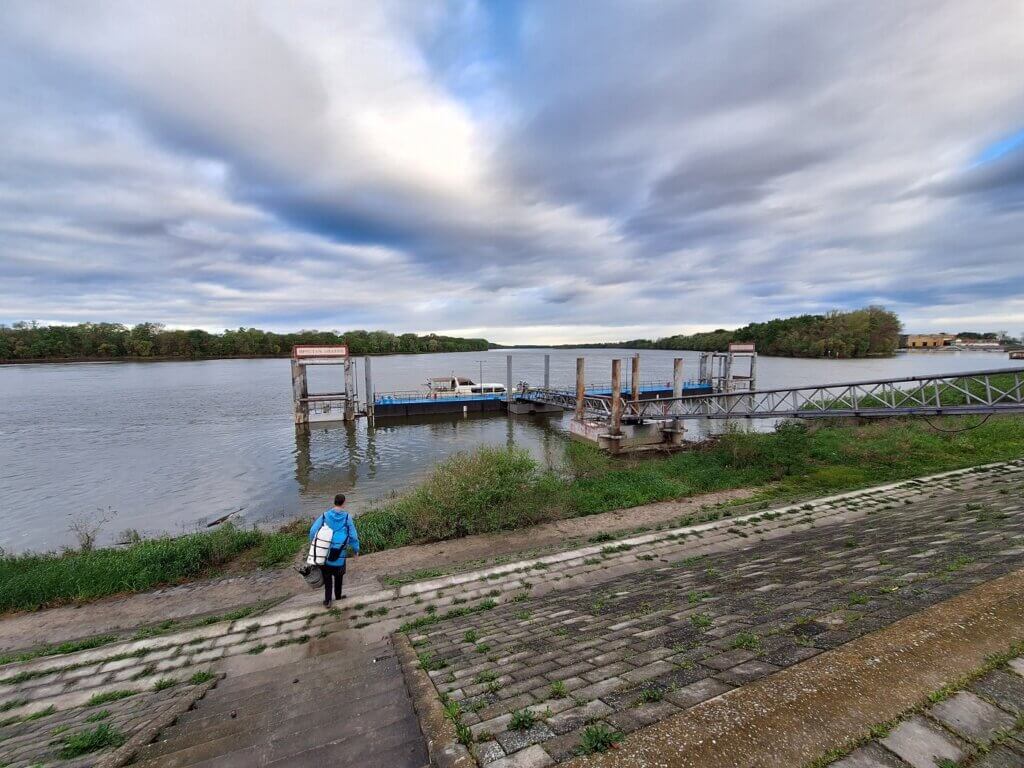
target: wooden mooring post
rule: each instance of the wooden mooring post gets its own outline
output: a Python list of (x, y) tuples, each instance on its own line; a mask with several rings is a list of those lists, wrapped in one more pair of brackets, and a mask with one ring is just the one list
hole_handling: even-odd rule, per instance
[(638, 352), (631, 358), (631, 400), (635, 403), (639, 401), (640, 397), (640, 356)]
[(509, 404), (513, 403), (514, 399), (513, 388), (513, 358), (511, 354), (507, 355), (506, 378), (506, 402)]
[(621, 359), (612, 359), (611, 405), (609, 433), (612, 443), (612, 450), (617, 452), (622, 433), (621, 428), (622, 408), (621, 385)]
[(585, 413), (585, 396), (586, 392), (585, 385), (585, 358), (578, 357), (576, 363), (576, 396), (575, 419), (580, 422), (584, 421)]
[[(676, 399), (682, 397), (683, 385), (683, 358), (674, 358), (673, 363), (672, 399)], [(664, 437), (667, 444), (671, 446), (677, 446), (681, 444), (683, 439), (684, 431), (682, 420), (676, 417), (672, 420), (670, 429), (664, 431)]]
[(367, 354), (364, 359), (365, 397), (366, 404), (365, 409), (369, 424), (373, 427), (374, 421), (375, 395), (373, 385), (371, 363), (371, 359)]

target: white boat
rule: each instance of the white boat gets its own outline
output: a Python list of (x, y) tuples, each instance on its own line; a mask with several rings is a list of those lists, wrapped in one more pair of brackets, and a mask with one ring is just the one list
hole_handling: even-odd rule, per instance
[(430, 393), (436, 395), (458, 396), (488, 394), (504, 394), (506, 390), (506, 385), (498, 383), (477, 383), (466, 377), (453, 375), (446, 377), (436, 377), (429, 379), (427, 383)]

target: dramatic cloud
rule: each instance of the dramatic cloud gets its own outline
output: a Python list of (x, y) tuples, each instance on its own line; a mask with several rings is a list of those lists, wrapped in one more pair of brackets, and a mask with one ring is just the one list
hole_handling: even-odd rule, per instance
[(1024, 131), (1024, 7), (1015, 2), (787, 3), (437, 2), (74, 2), (9, 0), (0, 13), (0, 319), (160, 321), (185, 326), (360, 327), (483, 334), (500, 341), (564, 341), (656, 335), (877, 302), (897, 310), (913, 328), (1024, 329)]

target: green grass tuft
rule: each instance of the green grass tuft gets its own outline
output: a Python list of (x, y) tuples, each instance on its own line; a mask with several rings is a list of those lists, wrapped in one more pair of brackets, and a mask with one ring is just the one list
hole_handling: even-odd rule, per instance
[(59, 753), (61, 759), (69, 759), (110, 747), (117, 747), (123, 744), (127, 738), (119, 731), (105, 723), (92, 730), (82, 731), (69, 736), (64, 739), (64, 744)]
[(139, 691), (130, 690), (117, 690), (94, 694), (87, 702), (85, 706), (96, 706), (130, 697), (136, 695)]

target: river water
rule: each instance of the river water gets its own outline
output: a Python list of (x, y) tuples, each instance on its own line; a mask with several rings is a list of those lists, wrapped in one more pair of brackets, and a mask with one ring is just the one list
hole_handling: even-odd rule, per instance
[[(566, 439), (567, 417), (448, 416), (393, 424), (314, 424), (308, 432), (297, 431), (292, 423), (289, 361), (275, 359), (140, 363), (122, 362), (0, 366), (0, 546), (9, 552), (55, 549), (73, 542), (68, 526), (71, 515), (113, 515), (100, 538), (107, 543), (129, 527), (145, 535), (196, 530), (226, 515), (242, 523), (271, 523), (319, 513), (336, 491), (347, 493), (353, 510), (412, 485), (445, 455), (483, 445), (520, 445), (550, 465), (558, 462)], [(608, 382), (611, 358), (631, 356), (627, 350), (535, 350), (531, 349), (373, 358), (374, 387), (378, 392), (421, 388), (428, 377), (458, 374), (485, 381), (505, 382), (505, 354), (513, 354), (513, 380), (542, 384), (544, 352), (552, 353), (552, 384), (573, 386), (576, 356), (586, 356), (589, 382)], [(998, 353), (915, 353), (874, 360), (801, 360), (761, 357), (758, 361), (758, 388), (824, 383), (1019, 366)], [(698, 354), (663, 351), (641, 352), (642, 380), (671, 380), (672, 358), (682, 355), (687, 376), (696, 376)], [(340, 390), (340, 368), (325, 366), (311, 369), (310, 391)]]

